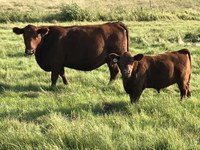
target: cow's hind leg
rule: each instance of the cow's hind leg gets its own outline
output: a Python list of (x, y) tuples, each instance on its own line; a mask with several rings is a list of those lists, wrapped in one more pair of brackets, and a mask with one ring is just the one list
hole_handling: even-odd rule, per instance
[(189, 97), (191, 96), (191, 93), (189, 87), (190, 75), (188, 76), (184, 75), (186, 76), (182, 76), (179, 81), (178, 84), (180, 92), (181, 99), (182, 101), (182, 98), (186, 96)]
[(60, 71), (60, 75), (63, 81), (63, 83), (67, 85), (68, 83), (66, 76), (65, 77), (64, 66)]
[(190, 97), (191, 96), (190, 87), (190, 75), (187, 83), (187, 97)]
[(110, 75), (110, 82), (108, 83), (110, 83), (117, 78), (117, 76), (119, 72), (119, 68), (117, 64), (113, 64), (107, 63), (108, 67), (109, 67)]
[(178, 88), (179, 86), (181, 101), (183, 98), (184, 97), (188, 94), (187, 93), (188, 89), (187, 91), (188, 87), (187, 84), (182, 81), (178, 83)]
[(191, 93), (189, 89), (189, 85), (188, 84), (187, 93), (187, 97), (191, 97)]

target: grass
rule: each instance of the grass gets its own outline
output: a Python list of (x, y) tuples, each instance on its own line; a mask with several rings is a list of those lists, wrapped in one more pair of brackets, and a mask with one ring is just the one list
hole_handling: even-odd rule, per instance
[(172, 0), (165, 2), (162, 0), (131, 0), (116, 1), (112, 0), (109, 1), (105, 0), (101, 1), (97, 0), (74, 0), (68, 1), (62, 0), (56, 1), (50, 0), (52, 1), (43, 0), (45, 1), (37, 1), (31, 0), (27, 1), (19, 0), (0, 0), (0, 8), (1, 6), (0, 15), (0, 23), (13, 22), (45, 22), (70, 21), (74, 20), (79, 21), (112, 21), (116, 20), (137, 21), (145, 21), (178, 20), (200, 20), (200, 15), (199, 10), (200, 2), (196, 0), (185, 0), (184, 2), (175, 0)]
[[(186, 47), (192, 52), (192, 72), (191, 85), (192, 97), (180, 102), (178, 87), (174, 85), (162, 90), (159, 95), (154, 89), (145, 89), (138, 104), (130, 104), (129, 96), (125, 93), (120, 76), (113, 84), (108, 85), (109, 77), (108, 67), (105, 65), (91, 72), (84, 72), (71, 69), (65, 68), (66, 73), (69, 80), (69, 85), (63, 85), (61, 79), (58, 80), (57, 89), (50, 89), (50, 73), (42, 71), (35, 61), (34, 56), (28, 57), (24, 55), (24, 46), (22, 36), (18, 36), (11, 32), (14, 26), (24, 27), (28, 23), (16, 23), (0, 24), (0, 34), (1, 38), (0, 45), (0, 131), (0, 149), (103, 149), (101, 150), (110, 149), (177, 149), (200, 149), (200, 100), (199, 70), (200, 64), (199, 57), (200, 55), (198, 43), (188, 39), (184, 39), (185, 35), (191, 34), (199, 35), (199, 21), (182, 21), (164, 22), (161, 21), (157, 22), (125, 22), (129, 28), (130, 36), (130, 50), (134, 53), (140, 53), (155, 54), (164, 52), (170, 50), (177, 50)], [(62, 22), (53, 24), (65, 25), (78, 24), (97, 24), (103, 22)], [(40, 25), (45, 23), (34, 23)], [(179, 43), (180, 39), (183, 42)]]

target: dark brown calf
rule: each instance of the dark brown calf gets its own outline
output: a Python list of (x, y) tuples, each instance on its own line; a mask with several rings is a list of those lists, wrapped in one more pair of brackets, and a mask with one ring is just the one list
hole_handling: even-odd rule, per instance
[(186, 48), (181, 50), (172, 52), (167, 52), (162, 54), (151, 56), (139, 54), (132, 56), (131, 52), (126, 52), (121, 55), (114, 54), (110, 54), (109, 57), (113, 62), (113, 64), (118, 63), (122, 74), (123, 84), (125, 90), (130, 96), (131, 102), (135, 102), (138, 101), (140, 96), (145, 88), (155, 88), (159, 93), (160, 89), (161, 89), (173, 84), (177, 82), (180, 92), (181, 100), (185, 96), (189, 97), (191, 94), (189, 88), (189, 84), (191, 73), (191, 58), (190, 53)]
[(100, 25), (74, 26), (69, 26), (65, 27), (61, 26), (37, 26), (29, 25), (23, 28), (19, 28), (17, 27), (13, 28), (13, 32), (17, 34), (22, 34), (24, 39), (25, 47), (25, 53), (30, 55), (35, 54), (36, 61), (43, 70), (47, 71), (51, 71), (51, 77), (52, 85), (55, 86), (59, 75), (62, 77), (64, 85), (68, 83), (64, 73), (64, 67), (67, 67), (79, 70), (88, 71), (95, 69), (99, 67), (105, 63), (108, 65), (110, 72), (110, 81), (115, 79), (119, 71), (118, 65), (113, 65), (107, 58), (110, 53), (115, 53), (119, 55), (127, 51), (128, 51), (128, 31), (126, 27), (123, 23), (119, 22), (115, 22), (113, 23), (107, 23)]

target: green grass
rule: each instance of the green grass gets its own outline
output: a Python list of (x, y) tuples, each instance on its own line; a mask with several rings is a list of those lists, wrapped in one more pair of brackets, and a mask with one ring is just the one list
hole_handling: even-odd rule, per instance
[[(27, 23), (5, 24), (0, 24), (0, 111), (0, 149), (87, 149), (114, 149), (175, 149), (200, 149), (200, 84), (199, 86), (200, 76), (199, 72), (200, 64), (199, 58), (200, 53), (198, 44), (184, 39), (185, 35), (189, 33), (198, 35), (200, 30), (198, 21), (175, 21), (171, 22), (125, 22), (129, 28), (130, 36), (130, 50), (134, 53), (140, 53), (155, 54), (164, 52), (170, 50), (177, 50), (186, 47), (192, 52), (192, 70), (191, 85), (192, 97), (180, 102), (178, 87), (174, 85), (162, 90), (159, 95), (154, 89), (145, 89), (140, 99), (138, 104), (131, 104), (128, 96), (125, 92), (122, 85), (121, 76), (112, 84), (108, 86), (109, 76), (108, 66), (104, 65), (96, 70), (89, 72), (84, 72), (66, 68), (65, 70), (69, 81), (69, 85), (65, 86), (59, 77), (56, 89), (50, 88), (50, 73), (46, 72), (39, 68), (35, 60), (34, 56), (28, 57), (24, 55), (24, 45), (22, 36), (18, 36), (11, 32), (14, 26), (24, 27)], [(55, 24), (65, 25), (78, 24), (97, 24), (102, 22), (74, 22), (68, 23), (64, 22)], [(37, 26), (45, 23), (36, 23)], [(178, 42), (182, 39), (182, 43)]]

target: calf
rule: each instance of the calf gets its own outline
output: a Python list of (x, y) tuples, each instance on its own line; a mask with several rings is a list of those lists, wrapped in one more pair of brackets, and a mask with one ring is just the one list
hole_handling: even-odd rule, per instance
[(125, 90), (130, 96), (131, 102), (137, 102), (140, 96), (145, 88), (152, 88), (156, 89), (159, 93), (160, 89), (164, 88), (173, 84), (177, 83), (180, 91), (180, 95), (181, 99), (185, 96), (189, 97), (191, 94), (189, 88), (189, 84), (191, 73), (191, 58), (190, 53), (186, 48), (181, 50), (172, 52), (165, 52), (167, 53), (151, 56), (147, 55), (139, 54), (133, 56), (130, 52), (124, 52), (123, 54), (119, 55), (113, 53), (109, 55), (109, 59), (111, 59), (114, 64), (118, 64), (122, 74), (123, 84)]

